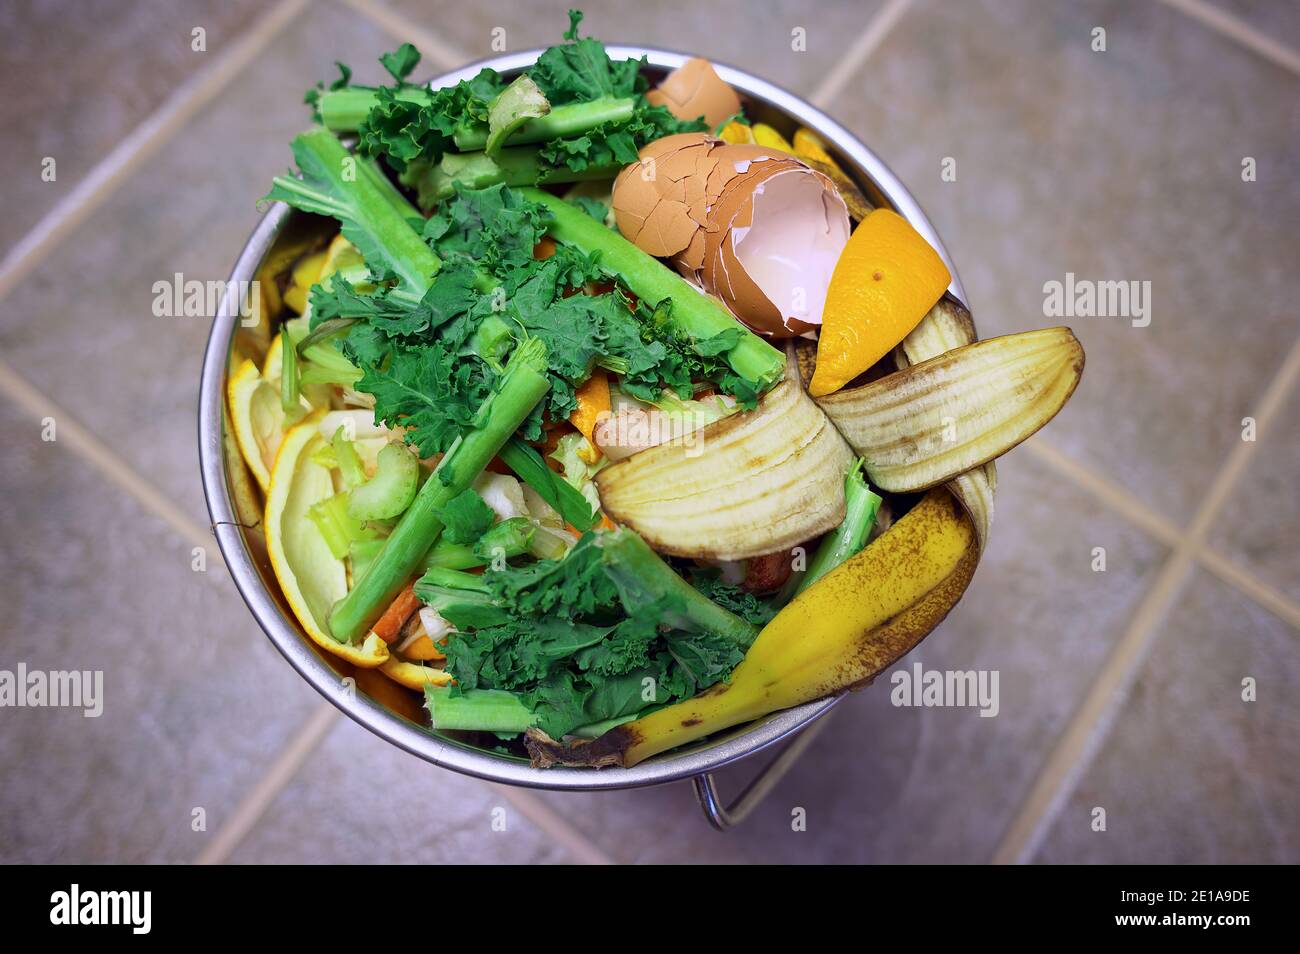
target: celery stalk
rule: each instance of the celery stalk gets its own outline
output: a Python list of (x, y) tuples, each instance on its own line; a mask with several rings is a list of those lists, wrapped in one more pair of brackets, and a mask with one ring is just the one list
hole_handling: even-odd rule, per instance
[(380, 449), (375, 476), (353, 487), (348, 506), (348, 513), (358, 520), (380, 520), (396, 517), (408, 507), (416, 493), (420, 467), (419, 462), (414, 453), (401, 444), (391, 443)]
[(351, 591), (333, 607), (329, 622), (333, 637), (348, 644), (364, 634), (416, 571), (444, 528), (438, 515), (451, 499), (467, 489), (548, 391), (546, 347), (537, 339), (530, 339), (519, 345), (511, 356), (497, 388), (479, 409), (474, 426), (454, 442), (392, 531), (382, 551)]
[(758, 634), (759, 628), (710, 600), (679, 575), (631, 529), (621, 529), (599, 534), (597, 539), (602, 551), (602, 561), (605, 571), (618, 588), (620, 599), (630, 614), (647, 605), (668, 597), (679, 599), (683, 608), (682, 612), (667, 614), (663, 621), (681, 629), (715, 632), (727, 637), (746, 650)]
[(411, 163), (403, 177), (404, 184), (416, 187), (421, 208), (430, 209), (435, 202), (453, 195), (457, 184), (468, 189), (479, 189), (500, 183), (510, 186), (530, 186), (540, 181), (547, 183), (565, 183), (614, 178), (621, 169), (619, 165), (592, 165), (580, 171), (567, 167), (552, 167), (541, 159), (538, 149), (526, 145), (503, 148), (495, 159), (484, 152), (448, 153), (434, 165)]
[[(357, 86), (322, 92), (317, 104), (322, 124), (333, 133), (356, 132), (373, 107), (378, 103), (377, 89), (369, 87)], [(401, 100), (420, 103), (428, 103), (431, 91), (422, 87), (402, 87), (393, 90), (395, 97)]]
[[(672, 299), (671, 321), (678, 333), (690, 339), (706, 339), (728, 330), (743, 327), (717, 300), (699, 293), (672, 270), (575, 206), (541, 189), (523, 188), (524, 197), (547, 207), (553, 217), (549, 232), (556, 240), (575, 247), (586, 254), (598, 253), (601, 267), (620, 278), (641, 300), (653, 305)], [(735, 373), (764, 391), (777, 382), (784, 372), (785, 360), (781, 352), (745, 328), (744, 337), (725, 356)]]
[[(546, 142), (550, 140), (577, 135), (604, 123), (621, 122), (631, 118), (635, 109), (635, 98), (604, 98), (554, 107), (545, 115), (528, 120), (511, 132), (505, 139), (506, 143), (512, 145)], [(476, 126), (457, 128), (453, 137), (457, 148), (464, 153), (484, 149), (488, 139), (488, 127)]]
[(315, 128), (294, 138), (291, 149), (303, 177), (277, 176), (266, 199), (283, 201), (299, 209), (340, 219), (343, 235), (358, 248), (369, 267), (376, 269), (391, 268), (401, 279), (404, 289), (418, 296), (427, 291), (442, 262), (411, 225), (413, 209), (370, 163), (352, 155), (328, 129)]
[(869, 489), (861, 473), (863, 461), (860, 457), (851, 468), (846, 478), (846, 516), (838, 527), (824, 536), (795, 592), (800, 593), (862, 549), (874, 523), (881, 498)]
[(471, 730), (507, 733), (522, 733), (537, 723), (537, 717), (522, 702), (517, 694), (506, 691), (481, 689), (456, 692), (447, 687), (437, 687), (429, 685), (426, 689), (426, 705), (431, 715), (431, 727), (436, 730)]

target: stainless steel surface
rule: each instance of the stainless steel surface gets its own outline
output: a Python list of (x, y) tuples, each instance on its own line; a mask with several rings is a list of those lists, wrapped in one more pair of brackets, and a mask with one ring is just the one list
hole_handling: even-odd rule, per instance
[[(351, 718), (393, 744), (436, 765), (497, 782), (545, 789), (600, 790), (640, 787), (696, 777), (756, 753), (805, 728), (842, 700), (842, 696), (819, 700), (774, 715), (702, 743), (656, 757), (632, 768), (597, 771), (577, 769), (532, 770), (525, 761), (491, 753), (431, 732), (389, 711), (362, 693), (352, 691), (303, 637), (296, 622), (269, 588), (237, 521), (222, 454), (223, 405), (231, 343), (239, 321), (239, 305), (232, 290), (253, 279), (258, 266), (294, 213), (279, 204), (268, 211), (240, 255), (231, 274), (230, 292), (215, 318), (204, 357), (199, 400), (199, 451), (203, 485), (216, 539), (236, 585), (257, 621), (284, 657), (323, 696)], [(716, 63), (718, 73), (759, 110), (791, 117), (824, 137), (847, 170), (876, 202), (886, 202), (904, 216), (942, 254), (954, 278), (949, 290), (966, 300), (957, 272), (935, 230), (911, 195), (876, 155), (831, 118), (795, 96), (742, 70)], [(431, 80), (438, 86), (469, 78), (486, 65), (508, 74), (533, 63), (539, 51), (535, 50), (484, 60)], [(646, 56), (651, 67), (666, 70), (680, 66), (688, 57), (681, 53), (613, 45), (608, 50), (613, 58)], [(717, 803), (711, 779), (701, 779), (696, 785)], [(726, 821), (726, 812), (709, 812), (705, 813)]]
[(758, 771), (734, 802), (726, 805), (718, 792), (715, 777), (711, 771), (693, 777), (692, 782), (697, 799), (707, 820), (717, 831), (725, 831), (743, 822), (795, 765), (811, 743), (830, 722), (832, 711), (828, 707), (807, 727), (800, 730), (795, 738), (777, 755)]

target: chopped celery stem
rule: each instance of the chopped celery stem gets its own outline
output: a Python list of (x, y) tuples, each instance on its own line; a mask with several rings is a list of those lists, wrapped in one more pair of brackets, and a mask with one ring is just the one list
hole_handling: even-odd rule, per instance
[(781, 379), (786, 361), (782, 353), (743, 326), (714, 298), (700, 294), (674, 271), (569, 202), (538, 188), (524, 188), (520, 190), (527, 199), (546, 206), (552, 217), (549, 232), (556, 240), (587, 254), (598, 253), (601, 267), (621, 280), (643, 301), (655, 305), (672, 300), (671, 321), (676, 331), (689, 339), (708, 339), (722, 332), (739, 328), (744, 332), (741, 340), (726, 353), (726, 360), (737, 374), (753, 384), (759, 392), (764, 391)]

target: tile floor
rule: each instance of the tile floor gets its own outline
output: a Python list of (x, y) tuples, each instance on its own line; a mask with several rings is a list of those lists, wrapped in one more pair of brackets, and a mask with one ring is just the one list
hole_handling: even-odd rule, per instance
[[(8, 213), (0, 224), (0, 254), (14, 250), (47, 215), (71, 216), (66, 236), (33, 259), (0, 264), (0, 599), (0, 670), (77, 667), (104, 672), (104, 713), (94, 720), (68, 710), (0, 708), (0, 861), (323, 861), (545, 863), (571, 861), (1276, 861), (1300, 861), (1299, 764), (1300, 529), (1294, 485), (1300, 454), (1296, 296), (1292, 292), (1300, 196), (1292, 171), (1300, 151), (1300, 7), (1261, 0), (1213, 0), (1240, 28), (1217, 31), (1172, 3), (898, 0), (689, 4), (587, 3), (587, 27), (602, 38), (691, 49), (764, 75), (821, 104), (882, 155), (926, 207), (959, 267), (984, 336), (1044, 325), (1043, 282), (1076, 277), (1151, 282), (1151, 321), (1074, 319), (1090, 360), (1080, 393), (1055, 423), (1003, 462), (995, 535), (971, 592), (938, 633), (901, 664), (1000, 672), (1000, 715), (892, 707), (884, 683), (848, 701), (751, 820), (724, 836), (707, 829), (685, 785), (616, 794), (511, 793), (422, 764), (340, 718), (320, 729), (320, 700), (269, 647), (217, 561), (196, 572), (192, 548), (207, 532), (194, 448), (195, 383), (207, 329), (203, 320), (152, 316), (152, 282), (173, 275), (222, 279), (256, 218), (255, 199), (289, 160), (285, 142), (306, 120), (299, 93), (343, 58), (375, 80), (374, 57), (406, 36), (436, 36), (448, 66), (492, 54), (494, 38), (513, 49), (546, 44), (562, 31), (564, 2), (480, 2), (464, 17), (414, 0), (318, 0), (287, 20), (209, 102), (186, 109), (188, 90), (277, 7), (247, 3), (60, 3), (10, 3), (0, 15), (0, 63), (11, 146), (0, 156)], [(180, 110), (160, 149), (132, 162), (83, 215), (64, 201), (129, 134), (163, 107)], [(125, 461), (131, 480), (95, 456), (76, 425)], [(280, 786), (260, 784), (306, 743), (305, 760)], [(743, 764), (720, 774), (723, 792), (735, 792), (755, 769)], [(58, 405), (56, 441), (44, 440), (43, 407)], [(1291, 52), (1281, 60), (1250, 40), (1259, 34)], [(1257, 440), (1242, 442), (1242, 418), (1259, 418)], [(401, 795), (376, 818), (374, 792)], [(1242, 181), (1242, 158), (1255, 158), (1257, 181)], [(56, 159), (56, 181), (41, 180), (44, 157)], [(1097, 26), (1106, 28), (1107, 51), (1090, 49)], [(1092, 830), (1095, 808), (1106, 809), (1107, 831)], [(1106, 548), (1106, 572), (1093, 570), (1095, 547)], [(1241, 699), (1246, 678), (1256, 680), (1256, 701)], [(802, 28), (808, 51), (790, 49)]]

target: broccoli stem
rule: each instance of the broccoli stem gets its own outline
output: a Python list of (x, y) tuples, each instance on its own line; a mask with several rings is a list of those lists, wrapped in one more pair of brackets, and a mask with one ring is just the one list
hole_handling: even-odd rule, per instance
[(452, 688), (427, 685), (426, 690), (426, 705), (430, 713), (432, 728), (436, 730), (470, 730), (506, 733), (522, 733), (537, 723), (537, 716), (523, 704), (517, 694), (502, 690), (475, 689), (452, 693)]
[(640, 299), (653, 306), (671, 299), (671, 322), (676, 332), (690, 339), (707, 339), (737, 327), (744, 329), (744, 337), (726, 355), (727, 362), (738, 375), (764, 391), (781, 378), (785, 364), (784, 356), (775, 348), (742, 326), (716, 299), (701, 294), (669, 268), (575, 206), (541, 189), (524, 187), (521, 191), (529, 200), (546, 206), (553, 216), (549, 233), (558, 241), (575, 247), (586, 254), (598, 253), (601, 267), (620, 278)]
[(797, 595), (861, 550), (874, 523), (881, 498), (870, 490), (861, 472), (863, 461), (859, 458), (846, 476), (846, 516), (838, 527), (824, 536), (795, 592)]
[[(357, 86), (328, 91), (321, 94), (317, 104), (322, 124), (333, 133), (356, 132), (373, 107), (378, 104), (378, 90), (371, 87)], [(397, 99), (419, 103), (428, 103), (431, 97), (430, 91), (422, 87), (403, 87), (391, 90)]]
[[(545, 115), (527, 120), (506, 137), (506, 143), (512, 145), (537, 143), (577, 135), (604, 123), (621, 122), (631, 118), (635, 110), (635, 99), (631, 97), (623, 98), (604, 97), (600, 99), (554, 107)], [(453, 137), (457, 148), (463, 152), (470, 152), (484, 149), (488, 139), (488, 128), (482, 125), (457, 127)]]
[(631, 615), (650, 604), (663, 600), (680, 605), (682, 611), (665, 614), (664, 621), (676, 628), (716, 633), (730, 639), (746, 650), (760, 632), (757, 627), (710, 600), (681, 577), (632, 530), (621, 528), (615, 531), (598, 534), (597, 544), (602, 550), (602, 563), (607, 574), (617, 587), (625, 608)]
[(456, 439), (388, 537), (383, 548), (351, 591), (333, 607), (329, 622), (332, 635), (341, 642), (352, 643), (378, 618), (417, 570), (444, 528), (439, 515), (451, 499), (466, 490), (549, 390), (546, 348), (539, 339), (529, 339), (515, 348), (496, 389), (481, 405), (472, 428)]
[[(605, 123), (621, 122), (631, 118), (636, 108), (636, 98), (604, 98), (556, 107), (544, 116), (528, 120), (506, 137), (506, 144), (530, 144), (573, 136)], [(373, 107), (378, 104), (378, 90), (359, 86), (324, 92), (319, 98), (318, 107), (323, 125), (334, 133), (356, 132)], [(486, 125), (458, 126), (453, 137), (457, 148), (465, 153), (484, 149), (489, 134)], [(397, 99), (424, 104), (430, 100), (430, 91), (419, 87), (393, 89)]]
[[(441, 261), (410, 223), (415, 211), (373, 165), (353, 156), (329, 129), (315, 128), (294, 138), (292, 150), (305, 179), (288, 176), (277, 177), (267, 198), (284, 201), (304, 211), (332, 216), (341, 220), (345, 237), (360, 247), (372, 266), (389, 263), (409, 291), (422, 296), (441, 266)], [(328, 194), (312, 182), (328, 182)]]
[(500, 183), (510, 186), (529, 186), (540, 181), (550, 183), (563, 183), (612, 178), (621, 170), (619, 165), (591, 165), (580, 172), (568, 167), (556, 167), (544, 162), (535, 147), (505, 147), (495, 159), (483, 152), (448, 153), (436, 164), (411, 162), (402, 178), (404, 185), (416, 188), (420, 206), (427, 210), (439, 201), (453, 195), (457, 184), (467, 189), (479, 189)]

